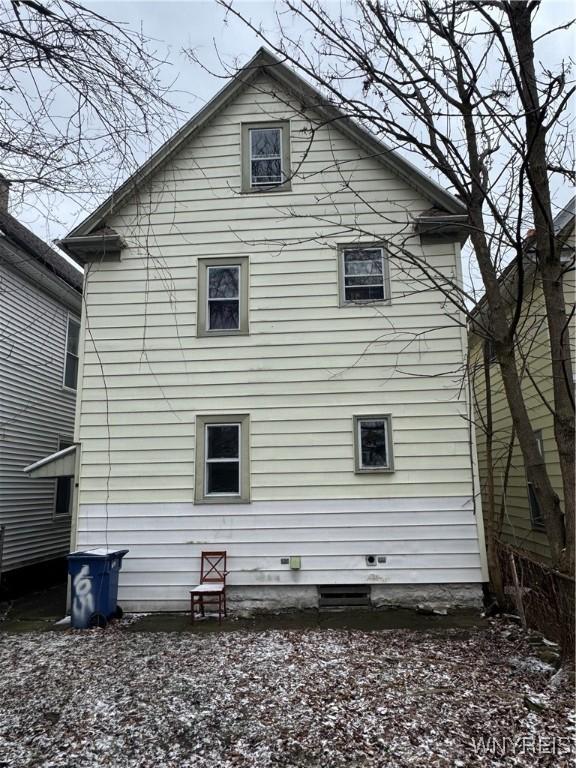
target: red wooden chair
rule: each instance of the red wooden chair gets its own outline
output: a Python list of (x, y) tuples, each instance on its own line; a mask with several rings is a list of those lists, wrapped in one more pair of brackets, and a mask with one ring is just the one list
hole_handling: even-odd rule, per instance
[(226, 569), (227, 559), (226, 550), (216, 552), (201, 552), (201, 565), (200, 584), (191, 590), (191, 622), (195, 621), (195, 611), (197, 606), (200, 614), (205, 617), (205, 605), (218, 605), (218, 619), (220, 624), (222, 620), (222, 615), (227, 616), (226, 603), (225, 580), (228, 573)]

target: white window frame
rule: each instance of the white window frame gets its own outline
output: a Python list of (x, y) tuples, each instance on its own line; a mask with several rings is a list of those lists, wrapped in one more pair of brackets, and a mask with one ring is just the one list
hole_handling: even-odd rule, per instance
[[(392, 438), (392, 418), (391, 414), (365, 414), (354, 416), (354, 437), (355, 459), (355, 472), (358, 474), (389, 473), (394, 472), (393, 443)], [(386, 466), (364, 466), (362, 463), (362, 443), (361, 424), (366, 421), (381, 421), (384, 423), (387, 458), (387, 462)]]
[[(52, 517), (54, 521), (68, 520), (72, 516), (72, 512), (74, 488), (74, 477), (66, 478), (56, 478), (54, 482), (53, 510)], [(69, 508), (67, 512), (61, 513), (57, 513), (58, 481), (61, 479), (68, 479), (70, 482), (70, 489)], [(68, 443), (68, 447), (74, 445), (73, 438), (62, 434), (57, 434), (57, 451), (63, 450), (62, 443)]]
[[(242, 266), (239, 262), (238, 264), (225, 264), (220, 265), (214, 264), (210, 264), (206, 266), (206, 284), (205, 288), (206, 294), (206, 331), (209, 332), (219, 331), (223, 333), (240, 331), (242, 326), (241, 312), (242, 308), (241, 301), (242, 303)], [(210, 290), (210, 271), (213, 269), (229, 269), (231, 268), (237, 269), (238, 275), (238, 289), (236, 297), (226, 298), (210, 298), (209, 294)], [(210, 327), (210, 303), (215, 301), (236, 301), (238, 305), (238, 323), (236, 328), (214, 329)]]
[[(258, 127), (252, 127), (248, 129), (249, 145), (249, 165), (250, 187), (254, 189), (271, 187), (281, 185), (284, 179), (283, 156), (283, 129), (279, 126), (274, 125), (266, 128), (262, 126)], [(262, 130), (274, 131), (278, 131), (280, 139), (280, 150), (278, 155), (253, 157), (252, 152), (252, 133), (255, 131), (264, 131)], [(262, 160), (273, 160), (280, 159), (280, 177), (279, 181), (258, 182), (254, 182), (252, 172), (252, 165), (253, 161)]]
[[(363, 306), (375, 304), (389, 304), (391, 300), (391, 296), (389, 272), (389, 260), (387, 257), (387, 249), (383, 243), (379, 242), (377, 243), (362, 243), (346, 244), (338, 246), (338, 257), (340, 284), (340, 306)], [(346, 265), (345, 256), (347, 252), (358, 250), (380, 250), (381, 254), (382, 268), (382, 280), (383, 298), (376, 299), (356, 300), (350, 300), (346, 298)], [(347, 275), (350, 277), (358, 277), (358, 275)]]
[[(242, 422), (231, 421), (229, 422), (216, 422), (212, 423), (208, 422), (204, 424), (204, 484), (205, 496), (208, 498), (242, 498)], [(238, 430), (238, 455), (237, 459), (226, 458), (218, 459), (208, 459), (208, 432), (211, 427), (229, 427), (234, 425)], [(208, 491), (208, 465), (218, 463), (231, 463), (238, 462), (238, 492), (222, 492), (216, 493)]]
[[(79, 363), (81, 336), (81, 320), (76, 316), (68, 312), (66, 322), (66, 335), (64, 353), (64, 363), (62, 383), (62, 388), (67, 391), (76, 393), (78, 389), (78, 377), (80, 374), (80, 367)], [(77, 358), (78, 362), (77, 371), (76, 387), (72, 388), (66, 384), (66, 373), (68, 358), (69, 354)], [(78, 355), (76, 356), (68, 352), (68, 347), (69, 327), (71, 321), (78, 324)]]

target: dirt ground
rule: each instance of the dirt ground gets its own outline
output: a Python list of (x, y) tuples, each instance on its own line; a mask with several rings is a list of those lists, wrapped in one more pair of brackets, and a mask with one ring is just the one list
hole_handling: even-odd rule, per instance
[(130, 618), (104, 630), (47, 632), (32, 631), (0, 634), (0, 768), (106, 768), (232, 768), (357, 768), (511, 766), (573, 766), (573, 692), (569, 678), (535, 657), (523, 634), (515, 626), (492, 620), (479, 627), (427, 631), (411, 629), (378, 630), (315, 628), (244, 630), (199, 634), (153, 631), (131, 631), (134, 621)]

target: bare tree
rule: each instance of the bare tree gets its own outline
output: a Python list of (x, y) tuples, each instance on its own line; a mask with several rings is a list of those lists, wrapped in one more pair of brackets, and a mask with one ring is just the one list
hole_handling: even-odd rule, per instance
[[(285, 0), (275, 33), (266, 33), (232, 0), (217, 0), (228, 12), (242, 20), (278, 55), (319, 88), (325, 105), (336, 105), (344, 113), (401, 150), (414, 153), (464, 202), (468, 213), (468, 232), (483, 291), (485, 312), (471, 314), (470, 294), (453, 282), (434, 274), (405, 247), (393, 252), (392, 257), (419, 267), (428, 283), (442, 292), (455, 311), (470, 321), (472, 330), (493, 344), (511, 414), (514, 434), (522, 453), (526, 471), (542, 509), (554, 566), (574, 573), (574, 404), (569, 332), (570, 311), (566, 309), (562, 278), (566, 271), (554, 233), (551, 186), (553, 177), (573, 179), (569, 158), (570, 102), (575, 90), (568, 67), (561, 61), (552, 69), (535, 63), (535, 44), (570, 25), (544, 31), (536, 40), (532, 24), (540, 3), (497, 0), (360, 0), (338, 10), (317, 0)], [(539, 451), (522, 387), (521, 321), (526, 273), (536, 260), (545, 296), (554, 384), (552, 409), (564, 488), (563, 510)], [(512, 260), (516, 277), (512, 282), (500, 279)], [(535, 237), (527, 243), (525, 231), (533, 224)]]
[(155, 142), (173, 128), (176, 113), (169, 103), (161, 80), (163, 60), (156, 55), (147, 39), (73, 0), (10, 0), (2, 4), (0, 12), (0, 172), (12, 183), (12, 193), (26, 193), (28, 202), (50, 191), (78, 198), (110, 193), (119, 181), (137, 166), (151, 139)]

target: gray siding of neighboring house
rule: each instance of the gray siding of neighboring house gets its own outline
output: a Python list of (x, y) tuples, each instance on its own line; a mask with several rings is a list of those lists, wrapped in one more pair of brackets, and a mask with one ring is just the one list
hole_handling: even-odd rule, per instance
[(75, 392), (63, 388), (63, 378), (68, 314), (78, 315), (81, 296), (68, 307), (41, 289), (14, 269), (0, 261), (0, 522), (7, 527), (1, 568), (4, 572), (61, 556), (69, 551), (70, 515), (55, 517), (55, 479), (30, 479), (22, 471), (25, 466), (56, 451), (60, 436), (72, 440), (74, 431)]

